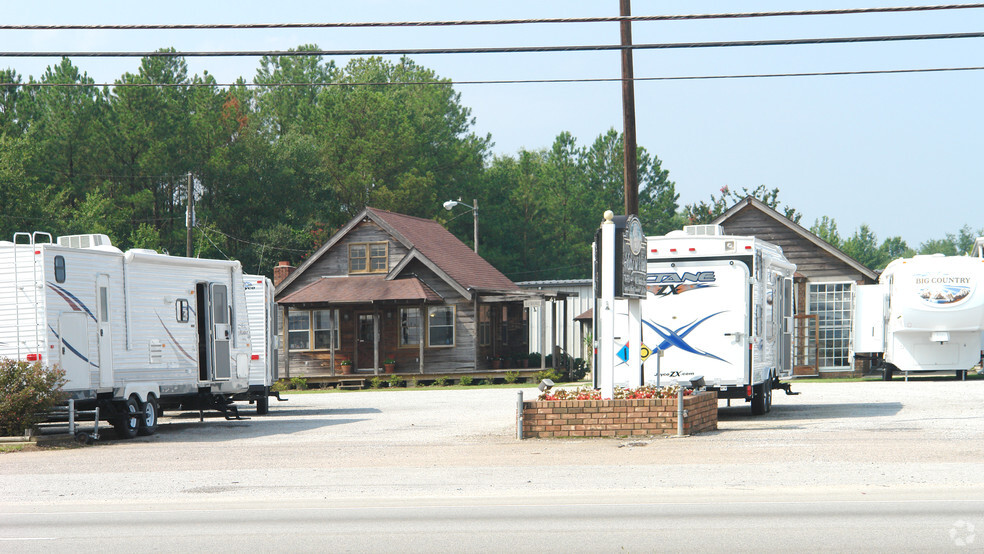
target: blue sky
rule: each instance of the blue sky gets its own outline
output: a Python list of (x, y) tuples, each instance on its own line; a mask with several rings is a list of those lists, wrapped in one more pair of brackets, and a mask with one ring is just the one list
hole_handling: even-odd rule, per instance
[[(957, 231), (961, 226), (984, 227), (984, 165), (979, 162), (984, 71), (916, 74), (723, 80), (638, 82), (635, 87), (638, 143), (659, 157), (677, 185), (681, 205), (708, 198), (722, 187), (779, 187), (780, 199), (801, 211), (805, 227), (824, 215), (834, 218), (843, 237), (866, 222), (881, 239), (898, 234), (912, 246)], [(356, 2), (190, 2), (3, 2), (6, 24), (77, 23), (223, 23), (436, 20), (604, 16), (618, 15), (618, 1), (500, 1), (487, 3), (452, 1), (372, 0)], [(312, 42), (325, 49), (396, 48), (586, 44), (616, 44), (619, 37), (617, 23), (493, 27), (228, 31), (0, 31), (0, 50), (152, 50), (170, 45), (179, 50), (281, 50)], [(984, 65), (984, 38), (892, 43), (646, 51), (634, 52), (636, 77), (898, 69)], [(559, 132), (568, 130), (584, 145), (611, 127), (621, 130), (621, 95), (619, 83), (461, 85), (462, 102), (473, 110), (478, 133), (491, 133), (498, 154), (548, 147)], [(984, 31), (984, 9), (937, 12), (702, 21), (634, 23), (634, 43), (680, 42), (914, 34)], [(619, 77), (617, 52), (544, 54), (421, 55), (414, 60), (452, 80)], [(712, 13), (924, 5), (930, 2), (861, 1), (633, 1), (633, 15)], [(192, 73), (211, 72), (221, 83), (255, 75), (256, 59), (189, 58)], [(103, 60), (79, 58), (72, 61), (99, 82), (112, 80), (138, 67), (138, 59)], [(3, 58), (0, 67), (12, 67), (24, 76), (39, 76), (55, 59)]]

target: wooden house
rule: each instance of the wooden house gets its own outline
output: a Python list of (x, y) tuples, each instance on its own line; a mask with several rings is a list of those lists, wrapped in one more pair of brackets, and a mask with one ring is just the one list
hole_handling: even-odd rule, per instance
[(805, 228), (789, 219), (754, 197), (747, 197), (733, 206), (712, 222), (722, 226), (726, 234), (753, 236), (780, 246), (786, 257), (797, 266), (794, 282), (796, 288), (795, 345), (794, 375), (838, 376), (856, 375), (867, 369), (866, 364), (854, 361), (852, 327), (852, 308), (856, 285), (877, 283), (878, 275), (837, 248), (827, 243)]
[(395, 360), (395, 373), (423, 375), (495, 371), (525, 366), (528, 353), (528, 324), (524, 301), (544, 298), (543, 293), (524, 291), (435, 221), (367, 207), (337, 232), (296, 270), (283, 266), (275, 268), (276, 299), (283, 312), (281, 375), (312, 378), (335, 377), (344, 373), (377, 375), (387, 370), (385, 361)]

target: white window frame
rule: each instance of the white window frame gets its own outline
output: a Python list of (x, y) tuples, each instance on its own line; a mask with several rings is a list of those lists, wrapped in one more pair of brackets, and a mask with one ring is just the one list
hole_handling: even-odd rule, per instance
[[(853, 338), (852, 313), (856, 284), (852, 281), (832, 281), (828, 282), (807, 282), (807, 314), (818, 314), (817, 322), (819, 338), (817, 348), (817, 363), (820, 371), (852, 371), (854, 367), (853, 362)], [(816, 294), (830, 295), (828, 302), (844, 302), (843, 306), (821, 313), (815, 312), (814, 307)], [(846, 365), (829, 365), (832, 360), (840, 356), (829, 355), (824, 352), (845, 348)], [(823, 315), (841, 313), (841, 324), (836, 326), (829, 325)], [(835, 337), (831, 335), (838, 330), (846, 330), (846, 337)], [(836, 291), (831, 289), (838, 285), (845, 286), (848, 290)], [(846, 292), (848, 297), (839, 299), (834, 298), (838, 293), (842, 295)], [(833, 345), (834, 341), (845, 341), (844, 345)], [(823, 291), (815, 291), (815, 287), (823, 287)], [(831, 333), (830, 337), (824, 334)]]
[[(442, 305), (440, 306), (433, 306), (429, 307), (427, 312), (428, 316), (427, 327), (427, 346), (430, 348), (453, 348), (456, 344), (456, 305)], [(451, 344), (433, 344), (432, 339), (432, 329), (435, 327), (450, 327), (451, 331)], [(433, 324), (433, 314), (438, 311), (444, 311), (449, 309), (451, 313), (451, 322), (450, 326), (446, 325), (442, 325), (438, 326)]]

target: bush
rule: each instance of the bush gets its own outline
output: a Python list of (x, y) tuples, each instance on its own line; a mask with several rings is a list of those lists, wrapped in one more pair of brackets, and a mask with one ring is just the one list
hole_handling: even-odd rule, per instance
[(519, 372), (515, 371), (509, 371), (505, 373), (504, 379), (506, 383), (511, 384), (516, 383), (519, 378)]
[(286, 391), (290, 389), (289, 381), (284, 379), (280, 379), (271, 386), (271, 390), (275, 392), (282, 392)]
[(541, 354), (537, 352), (533, 352), (528, 354), (528, 364), (530, 368), (540, 367), (541, 363)]
[(434, 386), (438, 386), (442, 387), (447, 386), (450, 384), (450, 379), (446, 377), (441, 377), (434, 380)]
[(413, 387), (415, 388), (419, 386), (419, 382), (417, 378), (416, 377), (409, 379), (408, 385), (409, 387)]
[(388, 380), (389, 387), (393, 388), (402, 387), (405, 385), (405, 380), (399, 376), (394, 374)]
[(370, 380), (370, 387), (376, 389), (381, 388), (382, 386), (383, 381), (380, 377), (376, 376), (371, 379)]
[(290, 379), (290, 384), (291, 388), (298, 390), (307, 390), (308, 387), (306, 379), (299, 377), (295, 377)]
[(466, 375), (461, 377), (460, 381), (460, 385), (465, 386), (470, 386), (474, 383), (474, 379), (472, 376)]
[(0, 362), (0, 435), (20, 435), (43, 419), (43, 413), (63, 401), (65, 396), (61, 389), (65, 384), (64, 371), (57, 369), (49, 369), (39, 363), (19, 362), (3, 358)]
[(575, 358), (572, 365), (571, 374), (571, 379), (574, 381), (578, 381), (582, 380), (586, 376), (588, 369), (587, 361), (581, 358)]
[(534, 382), (538, 383), (544, 379), (548, 379), (552, 381), (556, 382), (560, 381), (560, 373), (554, 369), (547, 369), (535, 372), (533, 376)]

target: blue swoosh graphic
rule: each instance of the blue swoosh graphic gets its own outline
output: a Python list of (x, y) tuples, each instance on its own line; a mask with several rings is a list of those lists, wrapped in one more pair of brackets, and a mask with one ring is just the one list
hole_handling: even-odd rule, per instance
[(709, 319), (724, 312), (720, 311), (693, 322), (686, 324), (675, 330), (669, 328), (654, 322), (643, 320), (643, 323), (656, 332), (663, 340), (655, 350), (662, 351), (674, 346), (686, 351), (697, 355), (714, 359), (730, 364), (730, 362), (708, 352), (699, 350), (686, 342), (684, 338), (700, 325)]
[(88, 358), (84, 356), (74, 347), (71, 344), (64, 340), (59, 335), (54, 328), (49, 325), (49, 328), (56, 338), (57, 339), (68, 348), (68, 350), (74, 354), (85, 362), (94, 367), (99, 369), (99, 365), (95, 364)]

